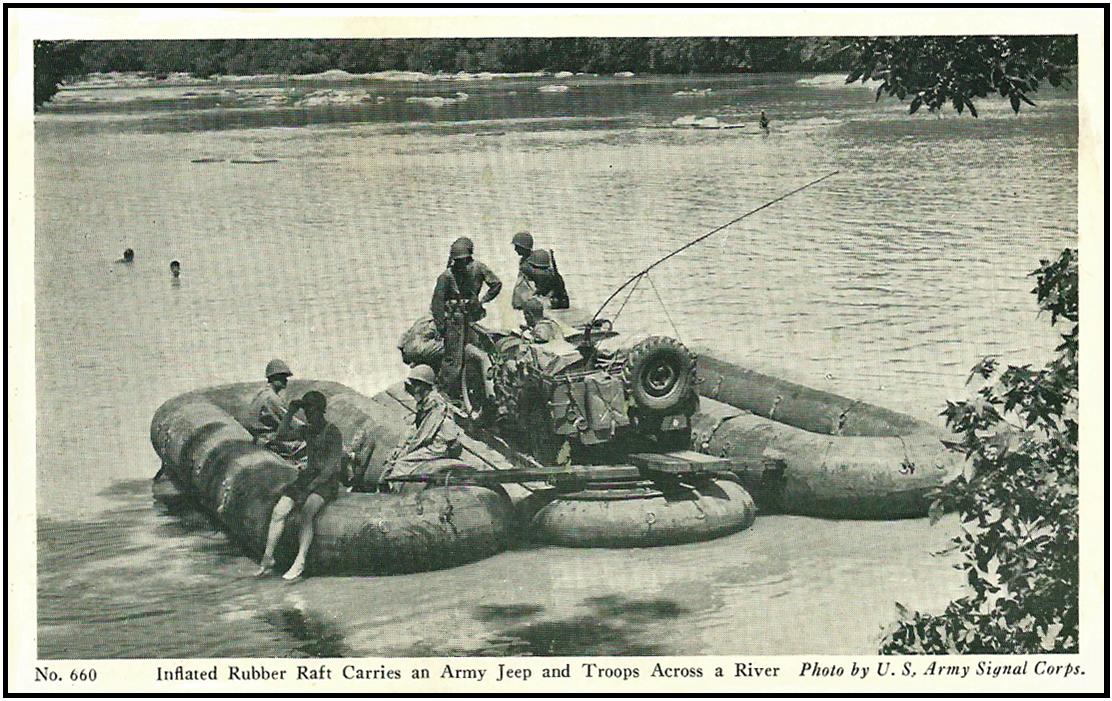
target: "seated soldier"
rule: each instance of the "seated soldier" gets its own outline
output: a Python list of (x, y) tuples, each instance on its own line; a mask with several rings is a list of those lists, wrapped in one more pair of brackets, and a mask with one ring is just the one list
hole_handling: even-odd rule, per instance
[[(321, 392), (313, 390), (291, 403), (279, 429), (279, 435), (293, 431), (306, 441), (306, 464), (299, 468), (297, 477), (285, 487), (272, 511), (267, 540), (257, 576), (265, 576), (273, 570), (275, 550), (289, 514), (295, 510), (299, 510), (300, 527), (298, 552), (293, 563), (283, 577), (287, 581), (301, 578), (306, 562), (306, 557), (314, 536), (315, 518), (322, 508), (338, 496), (343, 467), (344, 452), (341, 431), (325, 419), (327, 399)], [(303, 408), (306, 418), (303, 429), (292, 431), (291, 425), (294, 413)]]
[(419, 364), (411, 370), (405, 382), (405, 389), (417, 402), (413, 425), (407, 436), (391, 455), (380, 478), (380, 485), (388, 476), (432, 473), (458, 459), (462, 449), (460, 442), (461, 430), (453, 418), (455, 410), (435, 388), (436, 376), (431, 367)]
[(522, 332), (523, 337), (534, 343), (547, 343), (561, 337), (561, 331), (556, 322), (545, 317), (545, 310), (543, 302), (536, 297), (532, 297), (525, 301), (523, 312), (525, 320)]
[[(304, 458), (305, 442), (293, 436), (287, 435), (279, 436), (279, 427), (289, 411), (286, 389), (292, 373), (286, 363), (278, 358), (267, 363), (265, 371), (267, 384), (253, 399), (249, 407), (250, 416), (256, 423), (248, 427), (255, 439), (279, 455), (296, 461)], [(306, 425), (299, 419), (291, 416), (291, 426), (294, 431), (299, 431)]]

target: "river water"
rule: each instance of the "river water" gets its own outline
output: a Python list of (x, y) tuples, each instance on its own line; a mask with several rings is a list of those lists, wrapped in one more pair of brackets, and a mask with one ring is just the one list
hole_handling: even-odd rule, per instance
[[(503, 279), (513, 279), (512, 232), (527, 228), (555, 251), (575, 304), (596, 305), (622, 280), (665, 251), (815, 177), (839, 169), (832, 179), (739, 224), (677, 258), (652, 276), (668, 313), (648, 286), (637, 291), (622, 321), (676, 335), (754, 369), (930, 419), (963, 392), (969, 366), (988, 353), (1014, 363), (1046, 361), (1056, 340), (1036, 311), (1028, 271), (1076, 240), (1077, 105), (1073, 92), (1050, 92), (1015, 117), (1004, 103), (985, 101), (979, 118), (907, 114), (903, 105), (873, 99), (872, 91), (799, 74), (692, 78), (501, 78), (479, 81), (247, 81), (184, 86), (92, 87), (65, 90), (35, 119), (38, 651), (43, 658), (508, 654), (843, 654), (872, 652), (899, 603), (935, 611), (962, 591), (961, 577), (941, 551), (957, 528), (956, 519), (864, 523), (769, 515), (741, 534), (702, 544), (630, 551), (523, 548), (449, 571), (383, 578), (312, 578), (294, 586), (252, 579), (254, 564), (197, 514), (170, 514), (151, 500), (148, 481), (159, 465), (148, 439), (149, 420), (160, 402), (191, 388), (258, 377), (270, 357), (286, 358), (299, 376), (338, 380), (370, 395), (403, 370), (393, 343), (426, 304), (452, 239), (466, 235)], [(747, 125), (729, 131), (669, 128), (685, 114)], [(754, 128), (762, 108), (773, 122), (769, 135)], [(114, 263), (126, 246), (137, 251), (134, 264)], [(167, 272), (172, 258), (183, 263), (179, 280)]]

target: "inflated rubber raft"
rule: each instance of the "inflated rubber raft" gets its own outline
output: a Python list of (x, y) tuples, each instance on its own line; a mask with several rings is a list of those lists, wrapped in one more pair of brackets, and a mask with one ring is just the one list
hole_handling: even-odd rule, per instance
[[(638, 470), (624, 460), (611, 465), (571, 466), (589, 477), (579, 486), (567, 490), (551, 483), (531, 482), (504, 485), (515, 506), (520, 537), (534, 542), (569, 547), (635, 548), (669, 545), (709, 540), (741, 531), (752, 525), (756, 516), (756, 508), (752, 498), (733, 475), (708, 473), (679, 480), (652, 480), (628, 476)], [(531, 467), (526, 457), (509, 450), (497, 439), (487, 441), (464, 437), (464, 459), (497, 470)], [(413, 408), (413, 401), (399, 384), (375, 395), (372, 401), (394, 415), (396, 423), (403, 426)], [(381, 463), (372, 461), (367, 467), (364, 479), (373, 483), (382, 469)]]
[[(307, 563), (308, 574), (397, 574), (438, 569), (483, 559), (508, 548), (514, 523), (513, 507), (503, 491), (473, 486), (438, 486), (399, 493), (342, 493), (319, 513)], [(161, 405), (151, 423), (151, 441), (174, 485), (189, 495), (253, 556), (261, 556), (272, 510), (283, 489), (296, 475), (296, 467), (255, 443), (244, 426), (251, 401), (262, 385), (258, 383), (239, 383), (186, 393)], [(292, 380), (289, 390), (293, 397), (314, 389), (328, 396), (326, 419), (338, 427), (358, 469), (381, 463), (404, 434), (405, 424), (384, 406), (337, 383)], [(279, 564), (288, 563), (296, 549), (296, 519), (290, 519), (279, 547)]]
[(676, 489), (649, 482), (626, 484), (597, 484), (581, 490), (550, 497), (541, 496), (540, 507), (534, 509), (527, 499), (520, 507), (527, 515), (532, 540), (567, 547), (593, 547), (626, 548), (680, 544), (713, 539), (744, 530), (753, 524), (757, 511), (752, 498), (736, 479), (707, 478)]
[[(309, 574), (398, 574), (450, 567), (492, 556), (520, 540), (570, 547), (648, 547), (706, 540), (743, 530), (751, 525), (757, 512), (752, 499), (736, 479), (709, 474), (691, 484), (660, 485), (643, 480), (597, 478), (569, 491), (544, 483), (506, 484), (503, 489), (460, 485), (408, 485), (399, 493), (343, 492), (320, 511), (306, 567)], [(151, 440), (173, 485), (213, 516), (224, 529), (254, 557), (261, 555), (273, 506), (296, 473), (296, 467), (256, 443), (245, 428), (250, 402), (263, 385), (257, 382), (224, 385), (182, 394), (160, 406), (151, 422)], [(392, 449), (402, 440), (412, 419), (412, 400), (398, 384), (368, 398), (338, 383), (294, 380), (287, 391), (293, 398), (315, 389), (329, 397), (326, 418), (340, 429), (359, 485), (375, 484)], [(464, 436), (460, 465), (479, 470), (508, 470), (523, 467), (492, 445)], [(296, 550), (294, 520), (290, 519), (279, 547), (279, 564), (285, 564)], [(613, 466), (613, 470), (630, 470), (629, 465)]]
[(961, 457), (941, 442), (947, 436), (934, 426), (910, 416), (754, 372), (702, 352), (698, 358), (700, 409), (692, 422), (693, 449), (755, 465), (761, 458), (777, 460), (778, 468), (740, 468), (734, 471), (751, 493), (762, 512), (777, 512), (835, 518), (890, 519), (926, 516), (934, 489), (954, 478), (961, 470)]

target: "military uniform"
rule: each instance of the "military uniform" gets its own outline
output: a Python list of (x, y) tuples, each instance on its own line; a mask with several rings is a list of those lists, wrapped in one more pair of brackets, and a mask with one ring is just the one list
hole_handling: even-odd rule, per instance
[[(269, 382), (253, 399), (249, 408), (250, 415), (256, 422), (251, 431), (259, 441), (281, 456), (295, 460), (304, 459), (305, 442), (288, 434), (279, 438), (278, 431), (282, 420), (289, 411), (288, 402), (284, 391), (278, 393)], [(304, 428), (304, 423), (295, 417), (291, 417), (291, 427), (297, 429)]]
[(567, 309), (570, 303), (563, 278), (556, 267), (554, 255), (548, 250), (536, 250), (520, 264), (518, 280), (515, 286), (512, 306), (516, 309), (523, 309), (526, 301), (531, 297), (538, 297), (548, 309)]
[[(449, 267), (438, 276), (430, 308), (438, 332), (444, 338), (444, 354), (439, 381), (441, 387), (455, 389), (459, 384), (464, 354), (476, 359), (485, 370), (490, 362), (485, 353), (475, 344), (476, 332), (470, 325), (486, 316), (482, 305), (493, 300), (501, 291), (502, 283), (490, 269), (480, 262), (474, 260), (458, 274)], [(487, 290), (480, 299), (479, 294), (485, 284)]]
[(424, 474), (444, 465), (446, 461), (451, 462), (457, 460), (461, 453), (460, 439), (462, 431), (454, 420), (455, 410), (439, 392), (433, 388), (417, 406), (413, 425), (405, 440), (397, 449), (397, 456), (383, 472), (380, 481), (391, 475)]

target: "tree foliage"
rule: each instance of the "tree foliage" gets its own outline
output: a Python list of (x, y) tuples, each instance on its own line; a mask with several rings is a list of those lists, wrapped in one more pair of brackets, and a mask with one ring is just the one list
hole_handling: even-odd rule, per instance
[(189, 72), (202, 77), (215, 74), (312, 73), (336, 68), (355, 73), (394, 70), (427, 71), (511, 72), (545, 70), (607, 73), (627, 70), (640, 73), (675, 74), (736, 72), (740, 69), (759, 71), (838, 70), (846, 67), (846, 59), (836, 53), (843, 43), (823, 38), (793, 37), (681, 37), (659, 38), (619, 37), (575, 37), (567, 38), (381, 39), (314, 39), (86, 41), (85, 69), (90, 72), (131, 71), (166, 72)]
[(83, 73), (84, 69), (81, 58), (82, 50), (81, 42), (71, 41), (35, 41), (33, 45), (34, 67), (33, 86), (33, 104), (36, 111), (42, 104), (51, 99), (63, 82)]
[(960, 114), (967, 108), (974, 117), (978, 115), (972, 99), (997, 94), (1008, 99), (1013, 110), (1018, 113), (1021, 103), (1035, 104), (1029, 97), (1044, 81), (1055, 87), (1069, 83), (1071, 67), (1077, 63), (1077, 45), (1075, 36), (909, 36), (905, 37), (873, 37), (851, 41), (845, 52), (852, 57), (852, 66), (845, 82), (880, 81), (875, 94), (878, 100), (882, 93), (903, 100), (911, 96), (909, 111), (914, 113), (924, 106), (931, 111), (937, 111), (948, 103)]
[(968, 401), (948, 402), (943, 414), (949, 426), (962, 440), (952, 447), (964, 453), (969, 463), (965, 474), (941, 489), (932, 508), (932, 516), (951, 509), (960, 512), (962, 533), (952, 540), (964, 559), (956, 566), (965, 572), (972, 593), (954, 601), (939, 615), (908, 613), (897, 603), (903, 618), (882, 642), (881, 653), (964, 654), (1078, 652), (1078, 286), (1076, 250), (1066, 249), (1056, 261), (1043, 260), (1033, 275), (1038, 304), (1054, 326), (1064, 330), (1054, 359), (1041, 369), (1027, 365), (1002, 368), (996, 358), (986, 358), (973, 367), (969, 380), (983, 384)]
[(36, 106), (48, 99), (63, 79), (80, 73), (138, 71), (153, 73), (187, 72), (202, 78), (217, 74), (304, 74), (339, 69), (354, 73), (399, 70), (434, 72), (511, 72), (544, 70), (604, 73), (623, 71), (651, 74), (820, 71), (849, 71), (848, 81), (880, 80), (877, 93), (911, 99), (911, 113), (924, 106), (934, 111), (948, 103), (976, 115), (973, 99), (997, 93), (1009, 100), (1016, 111), (1044, 81), (1056, 86), (1066, 83), (1077, 54), (1076, 38), (1059, 36), (963, 37), (656, 37), (481, 38), (419, 39), (287, 39), (127, 40), (36, 43)]

